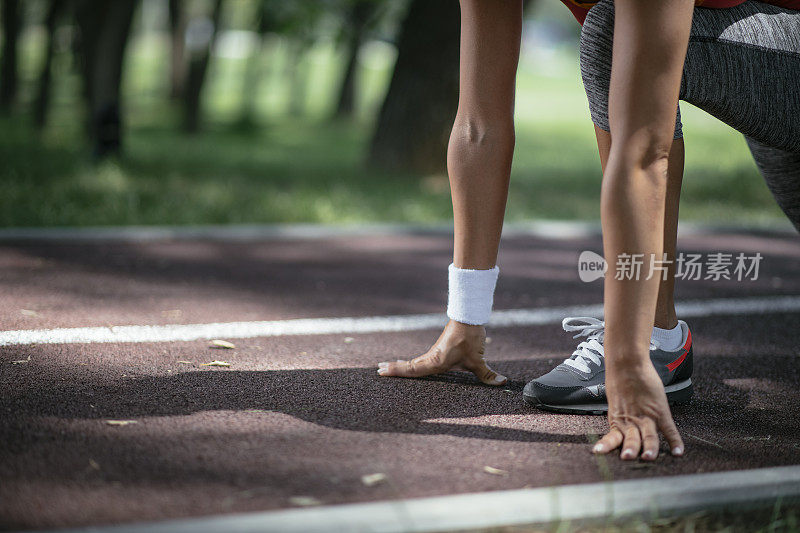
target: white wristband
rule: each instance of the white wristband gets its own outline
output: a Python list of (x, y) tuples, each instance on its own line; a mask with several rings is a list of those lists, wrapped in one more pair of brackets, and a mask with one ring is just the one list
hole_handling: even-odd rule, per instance
[(457, 268), (451, 263), (448, 268), (448, 279), (449, 283), (447, 316), (453, 320), (472, 325), (482, 325), (488, 322), (491, 313), (495, 288), (499, 273), (499, 266), (486, 270), (478, 270)]

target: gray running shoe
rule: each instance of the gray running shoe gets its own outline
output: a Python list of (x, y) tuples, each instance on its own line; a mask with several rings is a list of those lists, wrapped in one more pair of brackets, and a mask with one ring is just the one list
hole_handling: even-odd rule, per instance
[[(608, 410), (604, 379), (605, 375), (603, 342), (604, 336), (604, 322), (591, 317), (572, 317), (563, 319), (562, 326), (566, 332), (577, 332), (574, 338), (587, 337), (586, 341), (581, 342), (571, 356), (550, 372), (529, 382), (523, 389), (524, 401), (541, 409), (558, 412), (580, 414), (605, 414)], [(686, 323), (679, 321), (683, 335), (683, 344), (677, 351), (666, 351), (659, 348), (657, 344), (651, 341), (650, 358), (664, 385), (668, 400), (672, 404), (688, 401), (693, 393), (691, 377), (693, 368), (693, 357), (691, 333)]]

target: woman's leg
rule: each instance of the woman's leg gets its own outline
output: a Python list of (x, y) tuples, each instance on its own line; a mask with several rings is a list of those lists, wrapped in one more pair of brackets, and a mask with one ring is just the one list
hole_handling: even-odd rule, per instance
[[(453, 267), (486, 272), (495, 267), (504, 215), (515, 139), (513, 122), (515, 82), (521, 37), (522, 0), (487, 1), (483, 0), (461, 0), (461, 34), (459, 104), (448, 148), (447, 159), (454, 213), (454, 246)], [(385, 376), (417, 377), (444, 372), (454, 367), (462, 367), (475, 373), (485, 384), (499, 385), (506, 381), (506, 377), (499, 376), (488, 367), (483, 359), (485, 332), (483, 325), (470, 325), (451, 319), (435, 344), (428, 352), (412, 360), (381, 363), (379, 373)], [(469, 283), (461, 287), (469, 293)]]
[(759, 144), (791, 153), (800, 153), (800, 37), (800, 13), (751, 0), (738, 6), (727, 9), (696, 8), (683, 75), (681, 98), (714, 116)]
[(800, 152), (793, 153), (764, 145), (749, 137), (745, 137), (756, 163), (770, 190), (783, 211), (799, 232), (800, 230)]

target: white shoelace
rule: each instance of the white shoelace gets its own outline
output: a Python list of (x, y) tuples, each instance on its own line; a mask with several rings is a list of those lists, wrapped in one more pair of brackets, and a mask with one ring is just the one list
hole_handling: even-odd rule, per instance
[[(590, 362), (600, 366), (604, 357), (604, 321), (589, 317), (569, 317), (562, 320), (562, 328), (567, 332), (577, 332), (572, 338), (587, 337), (586, 341), (581, 341), (572, 355), (563, 362), (567, 365), (586, 373), (591, 372)], [(651, 338), (650, 345), (651, 350), (658, 348), (658, 343)]]

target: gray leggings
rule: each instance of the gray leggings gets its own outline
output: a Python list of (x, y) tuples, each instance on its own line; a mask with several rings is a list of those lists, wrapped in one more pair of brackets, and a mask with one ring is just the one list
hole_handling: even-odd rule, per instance
[[(749, 0), (738, 6), (726, 9), (695, 8), (689, 44), (680, 91), (680, 99), (695, 105), (742, 133), (769, 188), (783, 211), (800, 232), (800, 12)], [(592, 121), (601, 129), (609, 132), (608, 105), (614, 20), (614, 0), (603, 0), (590, 10), (582, 29), (580, 47), (581, 72), (588, 99)], [(679, 109), (675, 129), (675, 138), (683, 137)]]

